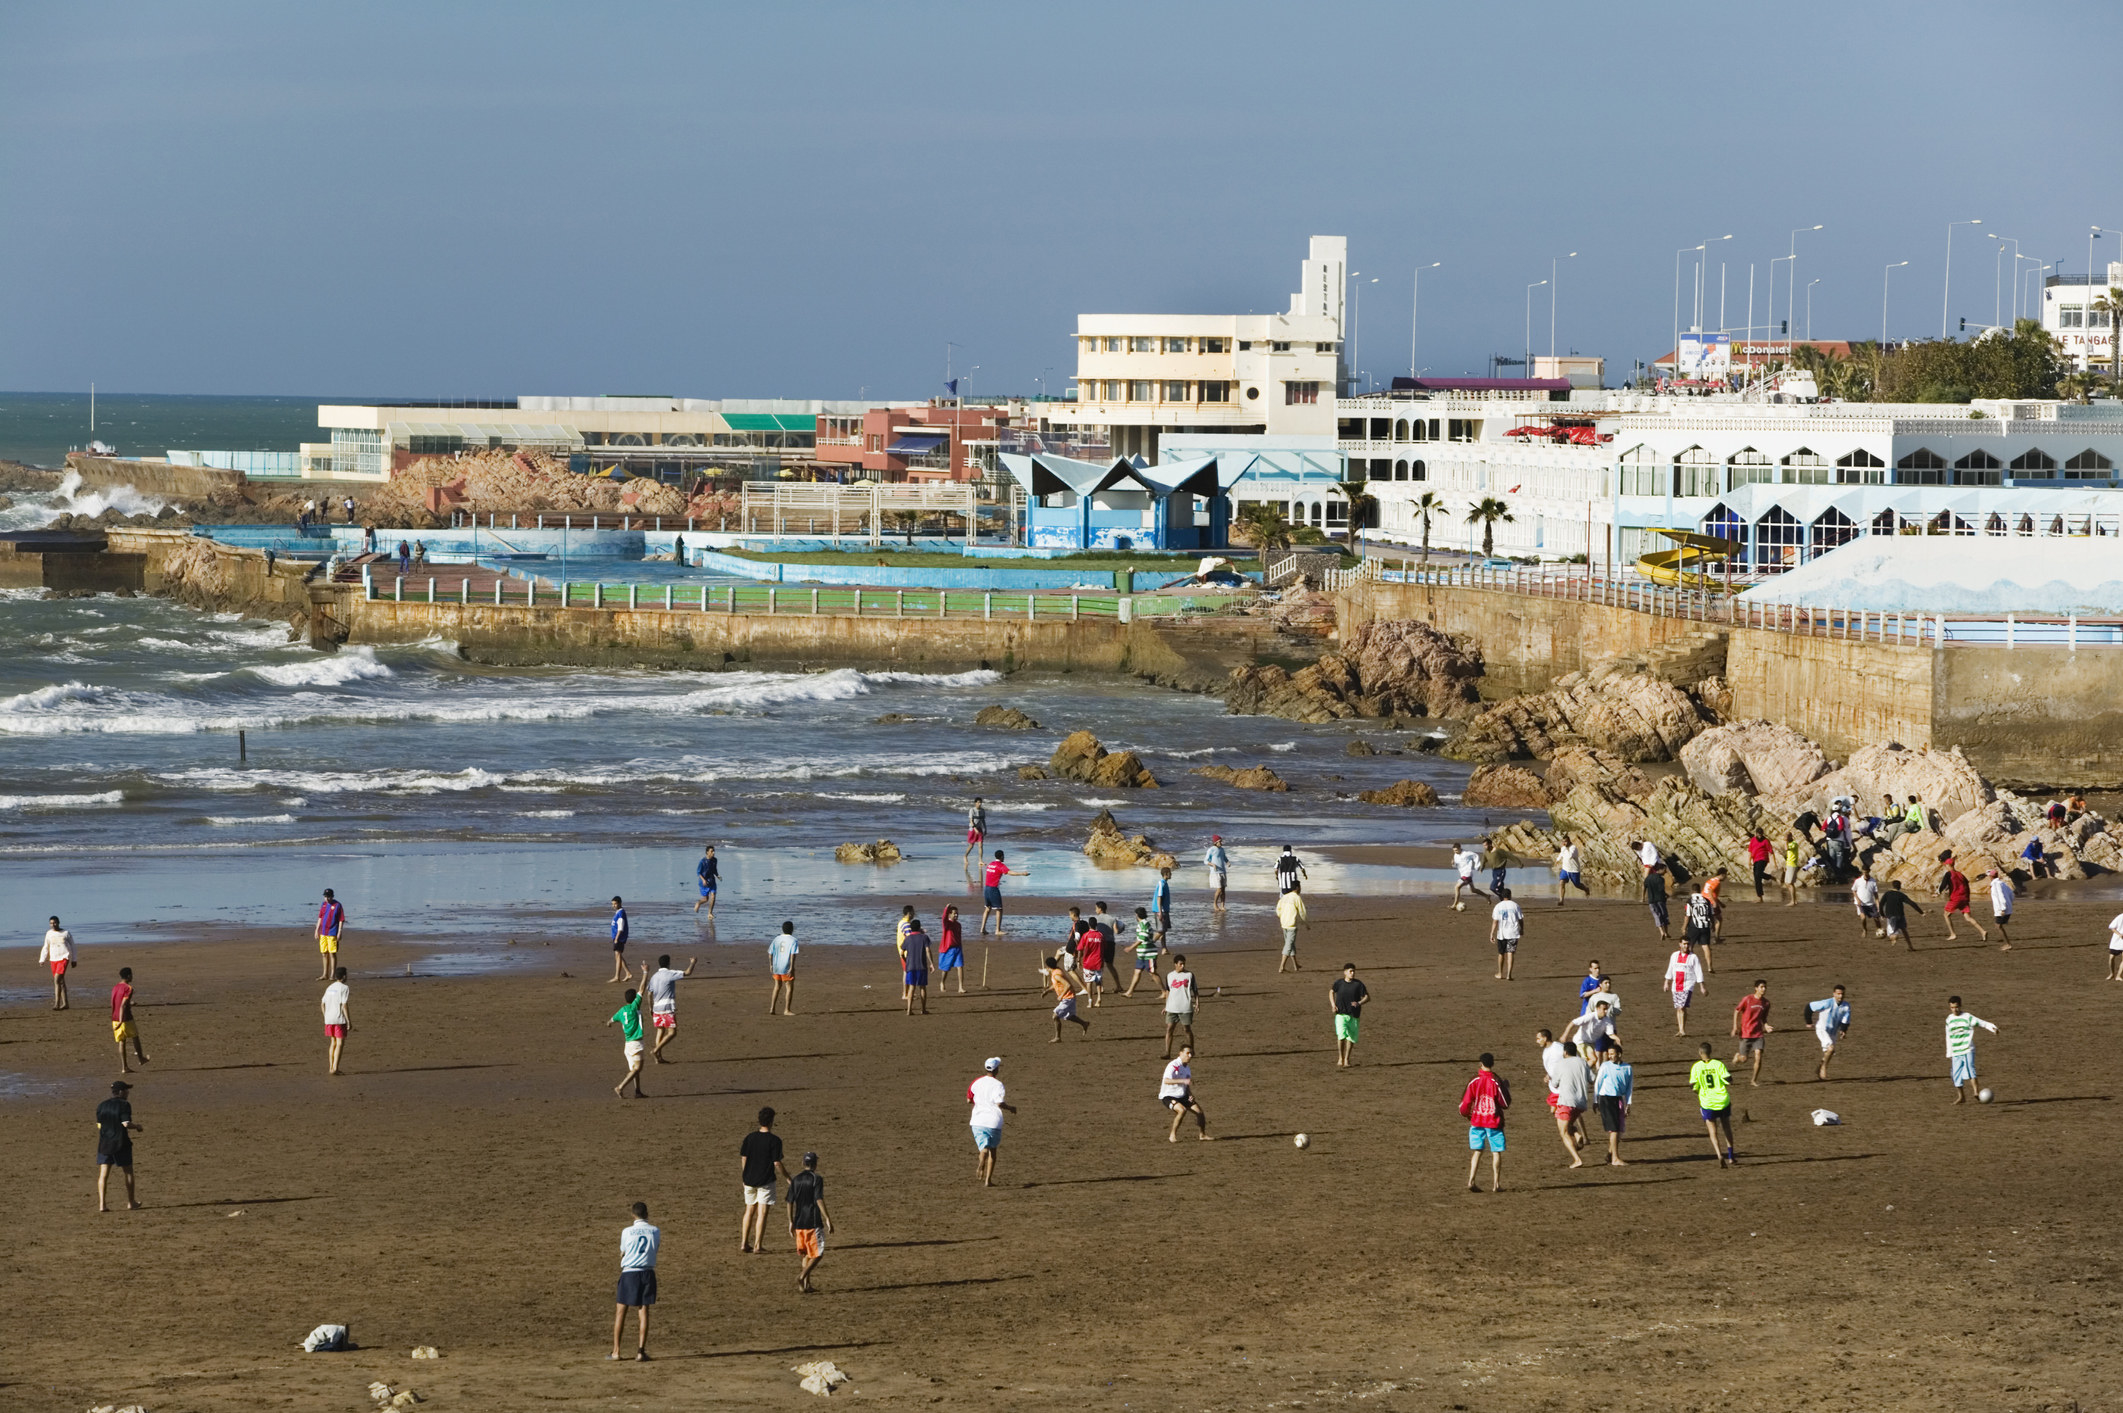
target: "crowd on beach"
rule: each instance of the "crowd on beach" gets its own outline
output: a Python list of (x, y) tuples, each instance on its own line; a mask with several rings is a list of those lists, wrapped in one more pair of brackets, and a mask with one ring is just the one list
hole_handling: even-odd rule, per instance
[[(1213, 1137), (1195, 1082), (1197, 1012), (1211, 992), (1173, 942), (1173, 867), (1159, 867), (1146, 901), (1119, 916), (1103, 901), (1066, 907), (1064, 933), (1040, 954), (1032, 984), (1051, 999), (1052, 1044), (1071, 1026), (1087, 1038), (1096, 1013), (1145, 989), (1160, 1006), (1164, 1043), (1156, 1099), (1169, 1116), (1168, 1142), (1191, 1120), (1201, 1142)], [(1608, 1165), (1623, 1166), (1636, 1080), (1622, 1037), (1623, 1000), (1596, 959), (1578, 984), (1574, 1010), (1560, 1028), (1534, 1029), (1549, 1115), (1572, 1170), (1596, 1150), (1587, 1117), (1598, 1116)], [(1810, 867), (1845, 871), (1860, 936), (1914, 949), (1907, 915), (1925, 912), (1897, 883), (1876, 883), (1848, 841), (1896, 828), (1921, 828), (1921, 806), (1912, 798), (1904, 815), (1857, 821), (1841, 810), (1801, 823), (1780, 849), (1757, 833), (1748, 842), (1756, 903), (1768, 903), (1773, 877), (1790, 907)], [(1726, 918), (1725, 869), (1696, 880), (1682, 862), (1648, 839), (1637, 843), (1642, 901), (1661, 943), (1674, 942), (1660, 981), (1679, 1039), (1688, 1037), (1688, 1017), (1708, 991)], [(741, 1252), (763, 1251), (767, 1214), (780, 1196), (800, 1263), (797, 1286), (808, 1293), (832, 1229), (818, 1153), (805, 1152), (791, 1172), (769, 1108), (739, 1145), (742, 1195)], [(629, 962), (632, 929), (623, 898), (614, 896), (607, 931), (614, 964), (608, 983), (627, 987), (605, 1025), (619, 1028), (625, 1072), (614, 1094), (644, 1098), (643, 1076), (677, 1038), (679, 983), (694, 974), (699, 959)], [(1769, 981), (1754, 978), (1729, 1012), (1730, 1062), (1709, 1039), (1698, 1044), (1686, 1079), (1719, 1167), (1741, 1162), (1732, 1124), (1734, 1085), (1758, 1086), (1774, 1023)], [(130, 1075), (150, 1064), (137, 1018), (133, 968), (122, 967), (109, 996), (110, 1025), (122, 1072), (96, 1110), (98, 1211), (109, 1211), (108, 1179), (121, 1175), (126, 1209), (137, 1209)], [(933, 937), (911, 902), (891, 930), (903, 1010), (910, 1020), (929, 1014), (932, 974), (937, 996), (966, 995), (967, 949), (958, 905), (944, 905)], [(1456, 881), (1445, 907), (1464, 912), (1469, 896), (1486, 900), (1498, 982), (1510, 982), (1529, 917), (1507, 882), (1518, 862), (1486, 839), (1450, 850)], [(1466, 1186), (1476, 1192), (1485, 1153), (1491, 1193), (1499, 1189), (1513, 1092), (1493, 1053), (1483, 1053), (1457, 1104), (1471, 1151)], [(349, 923), (344, 903), (325, 888), (314, 923), (327, 1075), (340, 1076), (352, 1027), (353, 996), (339, 951)], [(624, 1233), (611, 1358), (620, 1358), (625, 1318), (635, 1314), (637, 1359), (645, 1359), (660, 1234), (639, 1202)], [(988, 1057), (965, 1091), (977, 1182), (992, 1187), (1007, 1115), (1013, 1115), (1000, 1055)], [(999, 848), (989, 853), (986, 810), (977, 799), (968, 812), (965, 865), (983, 900), (976, 938), (1005, 937), (1005, 882), (1023, 875)], [(1287, 844), (1273, 862), (1279, 976), (1301, 974), (1300, 931), (1309, 925), (1306, 865)], [(1954, 1104), (1991, 1098), (1976, 1078), (1975, 1031), (1999, 1029), (1949, 996), (1942, 1023)], [(1370, 991), (1353, 961), (1343, 963), (1326, 988), (1337, 1069), (1353, 1066)], [(1823, 1083), (1853, 1024), (1853, 1003), (1841, 983), (1804, 1005), (1800, 1022), (1819, 1042), (1813, 1077)], [(768, 1016), (796, 1017), (798, 930), (792, 919), (767, 943)], [(79, 963), (74, 935), (52, 916), (38, 960), (51, 974), (54, 1011), (71, 1009), (69, 975)], [(1972, 913), (1973, 886), (1945, 852), (1936, 889), (1947, 938), (1961, 919), (1989, 938)], [(1558, 909), (1575, 893), (1589, 897), (1578, 844), (1566, 836), (1550, 864)], [(1201, 855), (1212, 914), (1226, 909), (1231, 861), (1218, 834)], [(711, 920), (722, 889), (721, 861), (710, 844), (696, 865), (696, 912)], [(2017, 896), (2010, 880), (1987, 871), (1992, 920), (2006, 949)], [(2109, 923), (2107, 979), (2123, 981), (2123, 913)], [(1670, 936), (1669, 899), (1686, 888), (1679, 941)], [(990, 951), (983, 953), (979, 986), (988, 989)]]

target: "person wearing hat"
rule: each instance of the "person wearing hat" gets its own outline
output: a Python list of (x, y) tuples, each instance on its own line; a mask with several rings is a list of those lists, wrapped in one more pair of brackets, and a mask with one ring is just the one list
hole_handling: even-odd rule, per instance
[(1016, 1113), (1015, 1107), (1005, 1102), (1006, 1088), (998, 1075), (1003, 1062), (1002, 1057), (991, 1057), (985, 1062), (983, 1075), (973, 1081), (966, 1094), (970, 1107), (970, 1126), (977, 1150), (976, 1174), (984, 1186), (991, 1186), (1005, 1112)]
[(327, 887), (323, 892), (315, 929), (321, 960), (320, 981), (331, 981), (345, 919), (343, 906), (336, 900), (333, 890)]
[(130, 1083), (120, 1079), (111, 1085), (111, 1097), (100, 1103), (96, 1111), (99, 1134), (97, 1156), (98, 1168), (97, 1187), (99, 1212), (107, 1212), (106, 1185), (110, 1169), (115, 1166), (123, 1172), (127, 1210), (137, 1209), (131, 1135), (143, 1129), (133, 1119), (129, 1099)]
[(823, 1199), (824, 1185), (822, 1176), (817, 1172), (818, 1154), (808, 1151), (802, 1158), (803, 1169), (791, 1179), (788, 1191), (789, 1226), (802, 1261), (797, 1282), (798, 1289), (804, 1293), (812, 1293), (811, 1276), (824, 1254), (823, 1235), (832, 1231), (833, 1225)]
[(1213, 834), (1210, 844), (1204, 856), (1204, 865), (1210, 871), (1213, 887), (1212, 906), (1219, 908), (1225, 907), (1229, 862), (1220, 834)]

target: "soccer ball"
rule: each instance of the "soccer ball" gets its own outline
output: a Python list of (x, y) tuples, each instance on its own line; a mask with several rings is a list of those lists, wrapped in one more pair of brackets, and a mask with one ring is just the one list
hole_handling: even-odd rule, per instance
[(1986, 1104), (1992, 1102), (1993, 1098), (1993, 1091), (1988, 1088), (1984, 1088), (1978, 1091), (1978, 1101)]
[(1454, 909), (1456, 911), (1465, 912), (1465, 903), (1463, 900), (1455, 902)]
[(1309, 1147), (1310, 1140), (1308, 1135), (1304, 1133), (1300, 1133), (1294, 1136), (1294, 1143), (1297, 1148), (1302, 1150)]

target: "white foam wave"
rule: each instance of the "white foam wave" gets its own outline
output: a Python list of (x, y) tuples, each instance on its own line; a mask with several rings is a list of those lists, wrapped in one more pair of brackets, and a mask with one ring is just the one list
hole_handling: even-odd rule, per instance
[(1007, 803), (992, 803), (985, 806), (990, 813), (1010, 814), (1015, 813), (1029, 813), (1047, 811), (1054, 807), (1052, 802), (1011, 802)]
[(883, 793), (875, 794), (819, 792), (819, 798), (868, 803), (898, 803), (904, 801), (906, 797), (903, 793)]
[(1081, 798), (1079, 802), (1084, 806), (1098, 808), (1107, 808), (1127, 803), (1119, 798), (1111, 799)]
[(125, 795), (121, 789), (102, 792), (78, 794), (28, 795), (0, 795), (0, 810), (36, 810), (97, 807), (121, 804)]
[(297, 687), (325, 687), (394, 676), (392, 668), (376, 659), (373, 647), (354, 647), (331, 654), (321, 654), (292, 663), (248, 666), (239, 670), (280, 686)]
[(82, 493), (82, 479), (78, 471), (68, 470), (57, 488), (39, 497), (25, 499), (16, 506), (10, 520), (23, 520), (29, 528), (41, 527), (63, 514), (99, 515), (109, 508), (126, 515), (158, 513), (168, 502), (128, 486), (115, 486)]
[(1177, 759), (1193, 759), (1221, 753), (1236, 753), (1237, 747), (1218, 747), (1213, 746), (1191, 749), (1138, 750), (1140, 754), (1147, 754)]
[(288, 813), (258, 816), (208, 816), (207, 821), (210, 825), (223, 827), (260, 826), (265, 825), (288, 824), (295, 822), (295, 815)]
[(518, 811), (519, 816), (524, 818), (557, 819), (573, 818), (577, 811), (571, 810), (552, 809), (554, 810)]
[(1267, 745), (1268, 750), (1281, 753), (1294, 752), (1297, 748), (1297, 742), (1292, 741)]

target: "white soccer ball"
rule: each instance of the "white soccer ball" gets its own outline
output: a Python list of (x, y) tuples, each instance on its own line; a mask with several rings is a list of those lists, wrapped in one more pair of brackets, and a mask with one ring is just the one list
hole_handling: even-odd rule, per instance
[(1454, 905), (1455, 911), (1464, 912), (1466, 906), (1464, 901), (1457, 901)]
[(1993, 1091), (1988, 1088), (1979, 1089), (1978, 1096), (1979, 1102), (1986, 1103), (1992, 1102), (1993, 1098)]
[(1308, 1135), (1304, 1133), (1300, 1133), (1294, 1136), (1294, 1143), (1297, 1148), (1302, 1150), (1309, 1147), (1310, 1140)]

